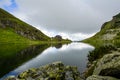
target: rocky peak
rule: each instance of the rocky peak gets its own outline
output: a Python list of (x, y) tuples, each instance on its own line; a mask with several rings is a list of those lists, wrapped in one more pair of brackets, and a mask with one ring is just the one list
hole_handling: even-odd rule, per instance
[(114, 18), (110, 21), (106, 22), (102, 25), (101, 30), (106, 28), (106, 24), (107, 26), (109, 23), (109, 28), (106, 29), (109, 29), (120, 28), (120, 13), (118, 14), (112, 17)]
[(114, 16), (113, 15), (112, 23), (112, 27), (115, 28), (120, 28), (120, 13), (118, 14)]
[(116, 14), (118, 15), (113, 16), (113, 18), (120, 18), (120, 13)]

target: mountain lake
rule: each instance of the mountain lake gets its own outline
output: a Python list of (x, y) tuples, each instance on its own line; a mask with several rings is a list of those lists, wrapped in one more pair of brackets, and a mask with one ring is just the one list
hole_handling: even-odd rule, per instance
[[(26, 48), (24, 45), (18, 44), (0, 44), (0, 53), (2, 54), (0, 58), (0, 75), (1, 79), (0, 80), (2, 80), (9, 76), (13, 76), (12, 75), (16, 76), (20, 73), (30, 68), (37, 68), (44, 65), (54, 62), (58, 61), (62, 61), (65, 65), (76, 66), (77, 66), (80, 73), (83, 73), (85, 71), (88, 60), (87, 55), (90, 53), (88, 52), (94, 49), (94, 47), (92, 46), (84, 43), (78, 42), (80, 43), (75, 42), (74, 43), (66, 44), (62, 45), (61, 43), (53, 45), (52, 44), (50, 45), (45, 44), (39, 45), (33, 45)], [(11, 54), (13, 55), (8, 55)]]

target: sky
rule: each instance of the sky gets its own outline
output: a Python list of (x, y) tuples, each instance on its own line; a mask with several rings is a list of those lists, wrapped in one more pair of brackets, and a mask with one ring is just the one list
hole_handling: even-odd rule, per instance
[(68, 38), (72, 40), (82, 40), (89, 37), (94, 35), (95, 33), (99, 31), (103, 23), (108, 21), (112, 19), (112, 15), (113, 16), (119, 13), (120, 13), (120, 0), (0, 0), (0, 7), (6, 10), (15, 16), (28, 23), (41, 30), (42, 32), (51, 37), (53, 37), (56, 35), (60, 35), (64, 38)]

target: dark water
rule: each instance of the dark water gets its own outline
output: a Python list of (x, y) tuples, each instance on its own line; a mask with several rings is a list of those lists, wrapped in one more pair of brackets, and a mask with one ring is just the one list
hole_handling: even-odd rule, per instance
[[(1, 69), (3, 74), (0, 74), (2, 78), (0, 79), (3, 79), (7, 77), (8, 76), (13, 75), (17, 75), (21, 72), (30, 68), (35, 67), (39, 67), (43, 65), (57, 61), (61, 61), (66, 65), (77, 66), (79, 71), (80, 71), (80, 73), (84, 72), (84, 71), (86, 67), (87, 61), (88, 63), (87, 56), (89, 52), (90, 51), (94, 49), (94, 47), (87, 44), (81, 43), (73, 43), (65, 45), (57, 44), (51, 47), (51, 45), (40, 45), (27, 47), (26, 49), (21, 49), (21, 51), (18, 50), (18, 53), (13, 56), (9, 57), (11, 59), (3, 59), (3, 61), (4, 62), (0, 63), (0, 71)], [(11, 67), (12, 65), (12, 69)], [(9, 68), (10, 66), (10, 70)], [(9, 64), (6, 64), (7, 63)]]

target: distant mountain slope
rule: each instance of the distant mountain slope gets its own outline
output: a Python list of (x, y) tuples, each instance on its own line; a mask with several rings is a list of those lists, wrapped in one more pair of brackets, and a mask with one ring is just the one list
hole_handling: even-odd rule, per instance
[[(6, 29), (10, 31), (8, 32), (12, 31), (11, 34), (12, 32), (11, 37), (13, 33), (14, 35), (15, 36), (16, 35), (21, 36), (22, 39), (23, 37), (29, 39), (30, 40), (34, 40), (47, 41), (51, 39), (39, 30), (32, 26), (26, 23), (15, 17), (9, 13), (4, 10), (0, 8), (0, 28), (1, 32), (4, 28), (4, 32), (5, 30)], [(7, 38), (9, 36), (6, 36), (6, 33), (2, 34), (3, 36), (4, 34), (4, 38), (5, 36)], [(17, 37), (13, 37), (15, 38)]]
[(83, 41), (85, 42), (93, 44), (96, 44), (98, 41), (99, 44), (103, 42), (109, 42), (116, 43), (120, 43), (120, 13), (118, 14), (115, 16), (114, 15), (112, 20), (107, 22), (102, 25), (101, 30), (92, 37), (85, 40)]

